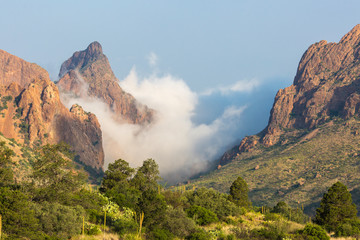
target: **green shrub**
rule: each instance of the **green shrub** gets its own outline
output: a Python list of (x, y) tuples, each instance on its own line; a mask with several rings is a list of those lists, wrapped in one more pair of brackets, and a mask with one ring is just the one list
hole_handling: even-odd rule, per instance
[(173, 235), (167, 230), (165, 229), (161, 229), (157, 228), (153, 230), (149, 233), (149, 235), (150, 239), (157, 240), (166, 240), (173, 239)]
[(266, 213), (264, 219), (266, 221), (279, 221), (281, 218), (281, 216), (275, 213)]
[(218, 221), (217, 215), (210, 210), (209, 210), (203, 207), (194, 205), (195, 206), (192, 206), (188, 209), (186, 211), (189, 217), (193, 218), (197, 224), (202, 225), (206, 225)]
[(175, 208), (169, 207), (166, 213), (166, 217), (164, 223), (164, 227), (176, 236), (180, 237), (184, 237), (190, 234), (195, 228), (195, 224), (193, 220), (187, 217), (186, 213), (180, 208)]
[(192, 191), (186, 192), (185, 196), (188, 202), (191, 206), (194, 205), (200, 206), (210, 210), (216, 214), (218, 218), (222, 219), (228, 216), (235, 216), (241, 214), (240, 208), (238, 207), (232, 202), (228, 200), (228, 195), (220, 193), (212, 189), (200, 188), (196, 191)]
[(304, 228), (304, 229), (299, 231), (300, 234), (310, 240), (329, 240), (330, 238), (327, 234), (325, 230), (320, 226), (315, 224), (307, 224)]
[(99, 226), (94, 224), (88, 223), (86, 223), (85, 228), (85, 233), (88, 235), (97, 235), (101, 233), (101, 230)]
[(335, 232), (335, 235), (339, 237), (342, 236), (349, 236), (360, 237), (360, 219), (352, 219), (354, 220), (349, 220), (345, 222), (339, 226), (338, 227)]
[(298, 208), (296, 209), (290, 208), (285, 202), (281, 201), (282, 202), (278, 202), (271, 212), (272, 213), (277, 213), (281, 215), (287, 219), (298, 223), (306, 223), (308, 216), (305, 214), (304, 214), (302, 210)]
[(50, 236), (55, 237), (62, 239), (67, 239), (77, 234), (81, 233), (83, 219), (81, 218), (86, 214), (83, 208), (79, 206), (73, 207), (65, 206), (58, 203), (53, 203), (43, 202), (39, 204), (34, 205), (35, 215), (39, 220), (40, 227), (42, 231)]
[(251, 239), (265, 239), (274, 240), (283, 239), (285, 236), (286, 235), (282, 232), (280, 232), (275, 229), (266, 228), (262, 228), (260, 229), (256, 229), (252, 230), (250, 234), (251, 234)]
[(200, 229), (198, 229), (185, 238), (187, 240), (207, 240), (211, 239), (211, 235), (204, 230)]

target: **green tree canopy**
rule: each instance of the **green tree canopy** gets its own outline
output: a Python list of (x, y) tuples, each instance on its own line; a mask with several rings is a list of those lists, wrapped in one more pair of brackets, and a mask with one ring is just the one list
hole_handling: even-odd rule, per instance
[(158, 186), (157, 182), (161, 179), (159, 175), (160, 174), (158, 166), (154, 159), (148, 159), (144, 161), (142, 166), (138, 168), (138, 169), (134, 177), (131, 182), (132, 185), (137, 189), (141, 191), (144, 191), (150, 189), (157, 190)]
[(129, 163), (122, 159), (118, 159), (113, 163), (109, 164), (108, 168), (105, 172), (105, 176), (104, 177), (101, 185), (100, 192), (104, 193), (108, 197), (110, 198), (120, 206), (133, 207), (135, 206), (138, 197), (140, 193), (130, 186), (130, 181), (132, 178), (135, 170), (129, 166)]
[(315, 220), (317, 224), (324, 226), (327, 230), (332, 231), (336, 229), (339, 225), (343, 223), (347, 220), (356, 218), (357, 210), (355, 204), (353, 203), (351, 193), (348, 191), (346, 186), (340, 182), (336, 182), (336, 183), (332, 185), (324, 195), (321, 201), (320, 206), (316, 211), (316, 215)]
[(33, 164), (33, 172), (32, 176), (36, 189), (36, 193), (35, 200), (40, 201), (56, 201), (61, 202), (68, 201), (73, 193), (81, 189), (85, 182), (85, 174), (79, 170), (75, 170), (71, 159), (65, 158), (66, 154), (64, 154), (64, 144), (49, 145), (48, 144), (41, 147), (37, 159)]
[(239, 176), (232, 184), (230, 188), (230, 193), (229, 200), (233, 202), (238, 206), (245, 207), (247, 207), (251, 205), (251, 203), (248, 198), (248, 194), (249, 190), (247, 184), (244, 179)]
[(14, 179), (13, 176), (13, 172), (11, 168), (11, 162), (12, 164), (11, 158), (14, 154), (14, 152), (5, 145), (5, 142), (0, 142), (0, 186), (5, 186), (13, 183)]

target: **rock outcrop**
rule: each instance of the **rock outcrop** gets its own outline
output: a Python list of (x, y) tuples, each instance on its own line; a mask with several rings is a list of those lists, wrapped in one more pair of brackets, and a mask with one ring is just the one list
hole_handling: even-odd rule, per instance
[(150, 123), (154, 116), (154, 111), (136, 101), (134, 97), (128, 93), (124, 92), (119, 85), (118, 80), (115, 76), (111, 68), (107, 57), (103, 54), (101, 45), (97, 42), (93, 42), (88, 46), (86, 50), (75, 52), (71, 58), (70, 58), (62, 64), (59, 75), (60, 79), (57, 84), (62, 91), (69, 92), (78, 97), (84, 97), (88, 96), (98, 98), (106, 103), (114, 113), (114, 118), (119, 121), (125, 121), (136, 124), (143, 124)]
[(20, 143), (30, 144), (30, 146), (48, 143), (57, 143), (63, 141), (69, 144), (78, 156), (79, 161), (97, 170), (102, 170), (104, 162), (104, 154), (102, 146), (102, 135), (99, 123), (94, 115), (90, 113), (85, 113), (80, 106), (73, 106), (71, 112), (61, 103), (57, 86), (51, 81), (47, 72), (42, 68), (36, 64), (27, 62), (0, 49), (0, 131), (6, 138), (13, 138)]
[[(311, 130), (328, 121), (334, 118), (338, 118), (347, 119), (351, 117), (360, 115), (360, 25), (357, 25), (337, 43), (328, 43), (325, 41), (321, 41), (310, 46), (301, 58), (293, 84), (285, 89), (280, 89), (276, 95), (274, 103), (272, 108), (268, 125), (262, 132), (257, 135), (260, 137), (260, 143), (267, 147), (278, 143), (281, 136), (285, 134), (290, 130), (295, 130), (304, 129)], [(234, 149), (223, 156), (222, 163), (232, 159), (237, 154), (246, 151), (255, 146), (253, 138), (244, 138), (235, 152)]]

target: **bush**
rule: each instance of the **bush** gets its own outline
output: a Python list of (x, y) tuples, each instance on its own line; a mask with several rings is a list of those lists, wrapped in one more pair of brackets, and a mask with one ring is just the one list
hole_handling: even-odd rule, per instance
[(155, 228), (157, 229), (152, 230), (149, 234), (150, 239), (157, 240), (164, 240), (173, 239), (173, 235), (167, 230), (165, 229), (161, 229)]
[(283, 239), (285, 236), (286, 235), (282, 232), (278, 232), (278, 231), (274, 229), (262, 228), (260, 229), (255, 229), (251, 231), (251, 239), (268, 239), (272, 240)]
[(305, 215), (301, 209), (293, 209), (288, 206), (285, 202), (281, 201), (282, 202), (278, 202), (271, 212), (273, 213), (277, 213), (281, 215), (291, 221), (293, 221), (299, 223), (306, 223), (308, 217), (306, 214)]
[(335, 232), (335, 234), (337, 237), (344, 236), (349, 236), (360, 237), (360, 221), (359, 219), (355, 219), (353, 220), (349, 220), (339, 226), (338, 227)]
[(310, 240), (329, 240), (330, 238), (324, 229), (318, 225), (312, 224), (307, 224), (304, 229), (299, 231), (300, 234)]
[(101, 233), (101, 230), (99, 226), (94, 224), (88, 223), (86, 223), (85, 228), (85, 233), (88, 235), (97, 235)]
[(211, 239), (211, 234), (207, 233), (206, 231), (201, 229), (198, 229), (185, 238), (187, 240), (207, 240)]
[(232, 202), (228, 200), (228, 195), (220, 193), (212, 189), (200, 188), (196, 191), (190, 191), (185, 194), (187, 200), (190, 205), (196, 205), (210, 210), (216, 214), (218, 218), (222, 219), (228, 216), (235, 216), (241, 213), (239, 208)]
[(196, 227), (194, 221), (186, 216), (186, 213), (180, 208), (172, 209), (174, 208), (169, 207), (167, 210), (166, 217), (164, 223), (164, 227), (176, 236), (180, 237), (184, 237), (190, 234), (195, 228)]
[(83, 219), (81, 218), (86, 214), (83, 208), (79, 206), (73, 207), (65, 206), (58, 203), (54, 203), (42, 202), (44, 203), (34, 205), (35, 215), (39, 220), (42, 231), (50, 236), (59, 238), (64, 239), (70, 238), (70, 237), (81, 233)]
[(218, 219), (215, 213), (212, 212), (212, 211), (202, 207), (194, 205), (195, 206), (192, 206), (188, 209), (186, 211), (189, 217), (193, 218), (197, 224), (202, 225), (206, 225), (218, 221)]

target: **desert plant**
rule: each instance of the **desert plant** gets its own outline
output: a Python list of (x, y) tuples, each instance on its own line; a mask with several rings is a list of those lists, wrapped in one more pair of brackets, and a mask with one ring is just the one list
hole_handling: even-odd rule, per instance
[(339, 226), (348, 220), (356, 218), (357, 210), (355, 204), (353, 203), (351, 193), (347, 189), (345, 185), (340, 182), (336, 182), (338, 183), (333, 184), (324, 195), (321, 201), (320, 206), (316, 211), (315, 222), (323, 226), (328, 230), (334, 231)]

